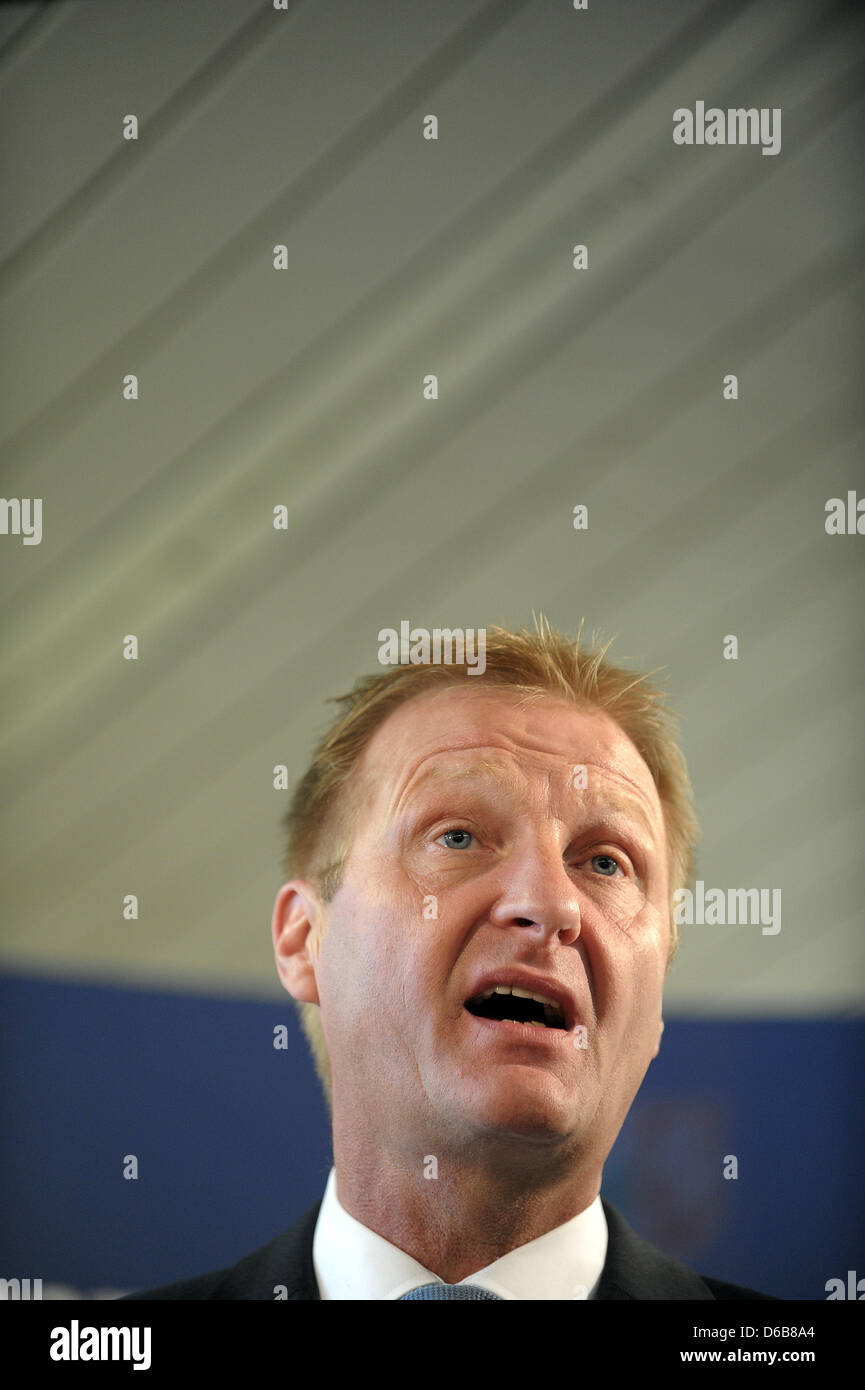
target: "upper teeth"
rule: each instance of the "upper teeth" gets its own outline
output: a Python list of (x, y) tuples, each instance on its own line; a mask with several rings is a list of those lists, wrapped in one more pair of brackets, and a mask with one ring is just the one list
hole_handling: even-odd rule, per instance
[(484, 999), (489, 998), (493, 993), (506, 995), (511, 994), (520, 998), (531, 998), (545, 1006), (560, 1011), (560, 1005), (554, 1000), (541, 994), (532, 992), (521, 987), (503, 984), (499, 984), (484, 991), (478, 997)]

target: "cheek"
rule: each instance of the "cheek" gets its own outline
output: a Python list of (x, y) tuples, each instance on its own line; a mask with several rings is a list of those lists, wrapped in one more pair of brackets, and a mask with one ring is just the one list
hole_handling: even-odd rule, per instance
[(585, 895), (590, 899), (592, 913), (609, 928), (611, 928), (627, 941), (631, 949), (640, 951), (663, 950), (665, 958), (669, 931), (669, 915), (658, 908), (637, 883), (629, 883), (618, 887), (611, 885), (607, 891), (601, 886), (595, 886)]
[(650, 1026), (657, 1021), (665, 978), (670, 929), (663, 914), (646, 905), (635, 917), (610, 923), (609, 919), (593, 918), (591, 931), (586, 927), (584, 935), (590, 958), (599, 1011), (618, 1018), (620, 1030), (639, 1031), (644, 1021)]
[(669, 911), (664, 907), (659, 907), (653, 904), (647, 904), (644, 910), (641, 937), (647, 958), (651, 958), (654, 964), (655, 983), (660, 990), (665, 982), (671, 936), (671, 924)]
[(477, 865), (461, 864), (458, 859), (451, 857), (446, 864), (433, 853), (419, 852), (405, 854), (400, 863), (400, 874), (418, 900), (432, 897), (443, 898), (472, 884), (480, 877)]
[(652, 927), (644, 893), (636, 884), (609, 884), (588, 883), (581, 889), (581, 915), (584, 923), (598, 922), (607, 937), (623, 939), (632, 946), (641, 940)]
[(346, 878), (332, 905), (332, 916), (324, 935), (317, 973), (323, 1008), (331, 1007), (343, 1019), (356, 1019), (369, 1009), (376, 1013), (381, 1027), (402, 1018), (418, 1016), (419, 1001), (428, 996), (434, 981), (436, 955), (441, 946), (439, 899), (426, 896), (389, 861), (363, 861), (363, 882), (356, 873)]
[(494, 898), (490, 885), (488, 864), (486, 874), (474, 856), (463, 864), (456, 855), (443, 856), (423, 846), (395, 846), (377, 856), (368, 869), (378, 880), (380, 901), (400, 916), (407, 932), (418, 931), (423, 939), (429, 934), (429, 924), (470, 922), (487, 910)]

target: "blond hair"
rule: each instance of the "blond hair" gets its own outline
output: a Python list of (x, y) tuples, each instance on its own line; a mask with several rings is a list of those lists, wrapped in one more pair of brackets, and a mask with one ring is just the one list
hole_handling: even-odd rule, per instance
[[(352, 840), (354, 814), (359, 808), (355, 769), (376, 731), (396, 709), (417, 695), (433, 689), (463, 686), (511, 690), (527, 701), (547, 697), (562, 699), (582, 710), (608, 714), (631, 741), (651, 771), (663, 812), (667, 839), (670, 892), (670, 945), (668, 969), (678, 948), (678, 929), (673, 919), (673, 893), (693, 882), (699, 829), (685, 759), (677, 744), (676, 715), (663, 691), (650, 680), (655, 671), (642, 674), (614, 666), (605, 660), (612, 639), (599, 649), (581, 649), (582, 622), (575, 642), (555, 632), (542, 616), (536, 619), (534, 632), (491, 627), (485, 630), (486, 669), (479, 675), (468, 663), (394, 666), (357, 680), (349, 693), (332, 699), (340, 711), (317, 745), (310, 766), (296, 788), (284, 822), (287, 838), (285, 865), (287, 877), (308, 879), (326, 903), (335, 895)], [(299, 1002), (300, 1021), (329, 1105), (331, 1097), (331, 1069), (318, 1005)]]

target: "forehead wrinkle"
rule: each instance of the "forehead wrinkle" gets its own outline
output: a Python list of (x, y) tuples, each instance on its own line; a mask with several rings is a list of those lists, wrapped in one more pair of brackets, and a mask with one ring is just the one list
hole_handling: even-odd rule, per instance
[(554, 819), (554, 807), (556, 795), (556, 791), (554, 785), (555, 772), (551, 768), (546, 775), (546, 802), (547, 814), (550, 819)]
[[(394, 806), (394, 812), (398, 813), (405, 801), (430, 784), (450, 785), (456, 782), (475, 780), (480, 776), (498, 783), (507, 790), (519, 793), (524, 790), (520, 777), (511, 769), (486, 757), (470, 763), (447, 767), (440, 764), (430, 767), (418, 777), (412, 774)], [(460, 750), (439, 750), (439, 753)]]
[[(415, 789), (419, 771), (430, 759), (444, 755), (460, 754), (484, 751), (507, 757), (524, 755), (528, 752), (551, 758), (565, 755), (552, 754), (540, 744), (536, 748), (526, 747), (505, 737), (501, 743), (477, 743), (449, 744), (443, 747), (435, 748), (424, 754), (410, 767), (404, 778), (399, 780), (389, 803), (389, 814), (394, 817), (398, 814), (404, 801)], [(455, 775), (470, 777), (476, 774), (480, 763), (487, 765), (491, 773), (515, 790), (522, 790), (518, 776), (501, 762), (494, 763), (488, 759), (476, 760), (453, 769), (430, 769), (444, 780), (452, 780)]]
[[(481, 767), (513, 789), (523, 791), (517, 776), (499, 760), (496, 764), (485, 758), (447, 769), (435, 767), (419, 778), (420, 770), (432, 759), (444, 756), (484, 752), (496, 754), (499, 759), (520, 758), (543, 762), (560, 761), (570, 767), (582, 763), (625, 785), (641, 803), (651, 818), (656, 818), (660, 808), (654, 779), (646, 767), (651, 793), (619, 766), (619, 759), (600, 752), (588, 757), (581, 751), (581, 758), (574, 752), (552, 751), (544, 740), (536, 740), (530, 735), (522, 734), (518, 742), (505, 735), (500, 743), (473, 742), (470, 735), (465, 742), (449, 743), (441, 747), (434, 747), (420, 756), (399, 778), (387, 804), (386, 814), (390, 819), (399, 815), (404, 801), (428, 775), (443, 780), (476, 776)], [(548, 768), (546, 775), (549, 801), (553, 800), (553, 781), (556, 771)], [(623, 733), (614, 722), (598, 712), (619, 734)], [(374, 765), (365, 760), (369, 771), (375, 776)], [(631, 745), (635, 756), (643, 762), (638, 750)]]
[(599, 818), (603, 818), (604, 814), (611, 811), (624, 816), (631, 821), (637, 820), (648, 833), (653, 843), (656, 842), (657, 830), (651, 823), (643, 808), (638, 802), (623, 797), (598, 795), (600, 796), (588, 798), (583, 804), (590, 814), (597, 814)]
[[(605, 762), (602, 758), (585, 763), (589, 768), (593, 766), (610, 777), (623, 783), (632, 791), (637, 799), (647, 805), (652, 805), (651, 800), (643, 786), (622, 770), (616, 762)], [(646, 768), (650, 786), (657, 795), (657, 787), (647, 766)], [(645, 762), (635, 747), (634, 752), (641, 762)]]

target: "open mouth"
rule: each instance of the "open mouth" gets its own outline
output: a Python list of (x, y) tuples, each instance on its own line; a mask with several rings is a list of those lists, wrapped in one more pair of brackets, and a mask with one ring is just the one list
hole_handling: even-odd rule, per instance
[(501, 1022), (513, 1022), (536, 1027), (564, 1030), (567, 1026), (560, 1006), (552, 1001), (537, 997), (524, 990), (512, 990), (508, 987), (497, 986), (491, 990), (468, 1000), (464, 1007), (474, 1016)]

